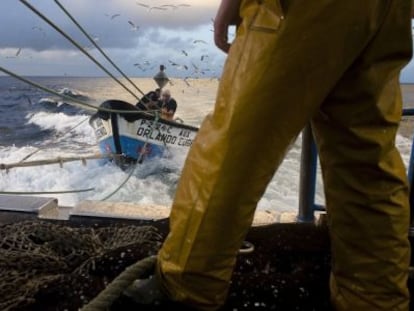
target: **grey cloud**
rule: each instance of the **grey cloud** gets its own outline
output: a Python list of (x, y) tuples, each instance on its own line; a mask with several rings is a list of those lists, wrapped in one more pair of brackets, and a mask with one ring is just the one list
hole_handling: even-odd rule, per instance
[[(220, 0), (182, 0), (181, 3), (191, 3), (191, 7), (165, 11), (150, 11), (137, 5), (135, 0), (59, 0), (97, 42), (117, 64), (130, 76), (151, 76), (156, 72), (160, 63), (166, 64), (168, 75), (173, 76), (203, 75), (195, 71), (194, 67), (211, 70), (212, 75), (220, 70), (225, 56), (212, 43), (211, 21), (216, 9), (213, 5), (202, 6), (202, 3), (209, 3)], [(0, 24), (0, 51), (5, 48), (13, 48), (6, 54), (14, 55), (14, 50), (22, 49), (21, 55), (15, 59), (0, 56), (0, 60), (6, 67), (27, 75), (60, 74), (100, 75), (104, 74), (63, 37), (17, 0), (0, 0), (0, 10), (2, 17)], [(36, 7), (83, 47), (91, 45), (68, 18), (63, 14), (53, 0), (29, 0)], [(209, 41), (207, 45), (193, 43), (197, 38)], [(162, 5), (163, 0), (146, 0), (147, 2)], [(199, 61), (201, 55), (208, 55), (203, 62)], [(168, 2), (177, 4), (180, 0), (168, 0)], [(131, 30), (133, 24), (139, 27), (136, 31)], [(91, 49), (91, 54), (96, 56), (96, 50)], [(179, 66), (173, 65), (170, 60)], [(189, 55), (184, 55), (183, 50)]]
[[(215, 13), (215, 9), (211, 7), (208, 8), (197, 6), (197, 0), (187, 1), (191, 6), (174, 10), (170, 9), (163, 11), (154, 10), (150, 12), (145, 8), (138, 5), (132, 0), (129, 6), (118, 6), (119, 1), (88, 0), (78, 1), (61, 1), (66, 8), (91, 35), (99, 38), (99, 44), (104, 47), (111, 48), (126, 48), (135, 46), (146, 33), (154, 28), (160, 28), (182, 30), (188, 30), (201, 25), (211, 23), (211, 19)], [(0, 30), (0, 48), (11, 47), (18, 47), (31, 48), (38, 51), (50, 49), (73, 49), (72, 45), (63, 37), (17, 0), (0, 0), (0, 13), (3, 11)], [(72, 22), (65, 16), (53, 1), (37, 0), (29, 2), (82, 45), (86, 45), (87, 41)], [(139, 26), (138, 31), (132, 31), (128, 20)], [(151, 1), (161, 6), (161, 1)], [(113, 14), (120, 14), (112, 19)]]

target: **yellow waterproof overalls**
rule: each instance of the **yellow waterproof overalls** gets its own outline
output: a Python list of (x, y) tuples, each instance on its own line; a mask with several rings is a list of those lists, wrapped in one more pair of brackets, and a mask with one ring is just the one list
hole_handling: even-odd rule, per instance
[(243, 19), (227, 59), (218, 92), (214, 112), (206, 117), (186, 160), (170, 215), (170, 233), (159, 253), (157, 274), (170, 297), (202, 310), (215, 310), (225, 301), (237, 253), (252, 223), (256, 206), (291, 144), (306, 124), (311, 121), (321, 161), (332, 246), (333, 262), (331, 282), (332, 300), (337, 310), (394, 310), (408, 310), (409, 296), (406, 284), (410, 257), (408, 189), (405, 167), (395, 146), (395, 138), (402, 111), (399, 77), (400, 70), (411, 59), (411, 0), (243, 0), (240, 13)]

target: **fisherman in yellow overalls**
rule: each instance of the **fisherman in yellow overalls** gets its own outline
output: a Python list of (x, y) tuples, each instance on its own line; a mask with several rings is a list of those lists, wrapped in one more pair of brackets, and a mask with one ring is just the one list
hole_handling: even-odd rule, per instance
[[(201, 310), (216, 310), (225, 303), (237, 253), (252, 223), (256, 206), (290, 146), (307, 123), (311, 122), (318, 148), (322, 168), (333, 256), (331, 280), (332, 301), (336, 310), (387, 310), (408, 310), (409, 300), (407, 281), (410, 257), (408, 185), (405, 168), (394, 142), (402, 113), (402, 102), (399, 81), (400, 71), (412, 57), (411, 24), (411, 0), (222, 0), (215, 22), (215, 43), (224, 51), (228, 50), (227, 35), (228, 26), (240, 16), (241, 20), (235, 40), (231, 45), (218, 92), (214, 112), (205, 119), (186, 160), (170, 214), (170, 232), (158, 255), (156, 276), (148, 282), (136, 282), (130, 291), (139, 300), (144, 296), (150, 301), (161, 297), (153, 294), (158, 291), (170, 299)], [(261, 104), (252, 106), (252, 100)]]

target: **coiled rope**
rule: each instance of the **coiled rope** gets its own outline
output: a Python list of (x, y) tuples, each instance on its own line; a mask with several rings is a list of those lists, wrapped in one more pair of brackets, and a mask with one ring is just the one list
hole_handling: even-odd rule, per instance
[(132, 265), (127, 268), (120, 274), (102, 291), (91, 301), (80, 310), (83, 311), (101, 311), (108, 310), (111, 305), (119, 298), (124, 290), (129, 286), (138, 278), (144, 274), (152, 270), (155, 265), (157, 256), (150, 256), (139, 261)]
[[(103, 311), (108, 310), (115, 301), (120, 297), (124, 290), (132, 284), (136, 280), (146, 273), (153, 271), (158, 256), (151, 256), (139, 261), (127, 268), (90, 302), (79, 311)], [(241, 249), (239, 250), (239, 254), (245, 254), (253, 252), (254, 246), (251, 242), (244, 241)]]

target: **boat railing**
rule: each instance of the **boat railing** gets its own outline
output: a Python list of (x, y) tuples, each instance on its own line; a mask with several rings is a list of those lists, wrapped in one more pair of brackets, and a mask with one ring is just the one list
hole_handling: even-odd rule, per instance
[[(326, 206), (316, 203), (315, 198), (317, 177), (318, 159), (317, 148), (313, 136), (311, 126), (307, 125), (302, 132), (302, 146), (300, 168), (299, 202), (297, 220), (299, 222), (307, 223), (314, 222), (316, 212), (326, 212)], [(408, 178), (411, 190), (414, 180), (414, 136), (412, 140), (407, 173)], [(414, 191), (410, 191), (410, 199), (411, 217), (414, 217)], [(404, 108), (402, 116), (414, 116), (414, 108)]]

